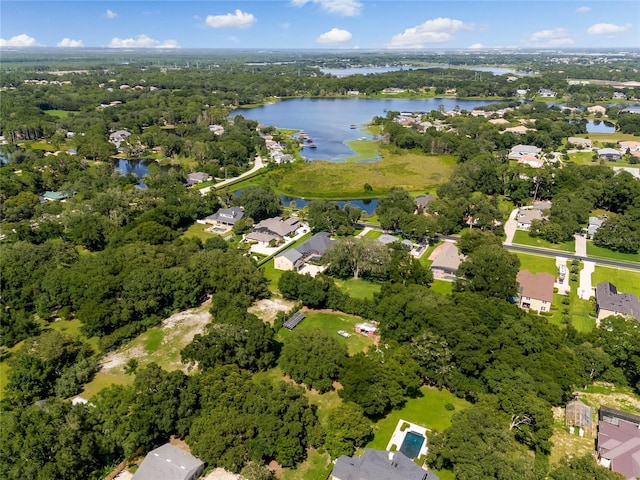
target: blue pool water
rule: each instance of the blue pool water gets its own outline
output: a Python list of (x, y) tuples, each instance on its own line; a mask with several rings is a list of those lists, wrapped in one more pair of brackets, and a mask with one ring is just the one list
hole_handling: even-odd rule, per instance
[(405, 434), (404, 439), (400, 447), (399, 451), (406, 456), (411, 459), (418, 457), (420, 451), (425, 440), (424, 436), (414, 432), (410, 431)]

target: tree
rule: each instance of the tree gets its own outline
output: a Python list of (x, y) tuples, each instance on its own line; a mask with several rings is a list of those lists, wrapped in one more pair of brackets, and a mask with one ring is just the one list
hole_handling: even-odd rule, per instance
[(367, 237), (349, 237), (338, 241), (331, 246), (325, 253), (322, 261), (328, 265), (327, 272), (343, 276), (350, 274), (354, 279), (358, 279), (362, 275), (371, 275), (382, 274), (385, 270), (389, 257), (389, 253), (386, 246), (374, 239)]
[(352, 402), (346, 402), (339, 405), (329, 412), (326, 432), (325, 447), (332, 458), (337, 458), (342, 455), (352, 456), (356, 448), (363, 447), (371, 437), (373, 432), (370, 423), (365, 417), (362, 407)]
[(337, 202), (322, 200), (309, 202), (308, 221), (311, 228), (314, 232), (325, 231), (331, 234), (348, 235), (352, 234), (354, 230), (353, 224), (360, 216), (360, 209), (346, 204), (344, 210), (340, 208)]
[(487, 297), (495, 297), (505, 300), (509, 300), (517, 295), (518, 289), (516, 278), (520, 265), (518, 257), (501, 247), (488, 245), (481, 246), (471, 253), (461, 264), (457, 273), (459, 277), (455, 285), (456, 290), (479, 293)]
[(453, 359), (451, 351), (446, 340), (438, 335), (426, 330), (411, 340), (410, 349), (411, 355), (420, 367), (420, 372), (422, 377), (426, 383), (442, 387), (448, 384), (455, 367), (452, 362)]
[(640, 222), (632, 219), (630, 215), (623, 214), (609, 218), (603, 222), (596, 232), (593, 238), (594, 245), (625, 253), (636, 254), (640, 249)]
[(549, 480), (624, 480), (625, 477), (622, 474), (612, 471), (605, 467), (598, 465), (596, 461), (592, 455), (588, 454), (581, 457), (573, 458), (565, 458), (549, 472)]
[(399, 242), (394, 242), (389, 246), (390, 258), (387, 270), (388, 277), (391, 282), (406, 284), (413, 284), (425, 286), (429, 286), (433, 280), (433, 274), (431, 269), (424, 267), (419, 260), (411, 255), (407, 246), (403, 245)]
[(347, 350), (345, 345), (338, 342), (335, 337), (327, 335), (322, 330), (317, 330), (294, 332), (293, 336), (283, 346), (279, 361), (280, 366), (285, 374), (290, 375), (295, 381), (303, 383), (309, 387), (322, 393), (331, 389), (333, 381), (338, 380), (338, 375), (347, 357)]
[(279, 196), (269, 188), (251, 186), (243, 189), (240, 195), (236, 200), (236, 204), (244, 207), (245, 216), (252, 218), (256, 222), (279, 215), (282, 210), (282, 204)]
[(484, 245), (489, 245), (498, 248), (502, 247), (502, 240), (491, 232), (487, 232), (479, 230), (472, 230), (474, 229), (463, 232), (458, 243), (458, 248), (461, 254), (467, 255), (478, 249), (480, 247)]

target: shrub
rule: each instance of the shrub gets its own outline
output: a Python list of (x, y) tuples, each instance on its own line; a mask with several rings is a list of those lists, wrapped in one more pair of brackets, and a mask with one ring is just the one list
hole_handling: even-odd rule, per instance
[(400, 431), (405, 431), (408, 427), (409, 429), (410, 424), (406, 422), (403, 422), (403, 423), (400, 428)]
[(446, 403), (445, 406), (444, 406), (447, 411), (453, 411), (455, 410), (455, 406), (451, 403)]

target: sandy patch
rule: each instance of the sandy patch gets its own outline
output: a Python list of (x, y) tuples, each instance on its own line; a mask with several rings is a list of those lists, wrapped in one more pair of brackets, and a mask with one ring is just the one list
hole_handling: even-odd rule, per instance
[[(211, 320), (211, 316), (208, 310), (210, 305), (210, 298), (200, 306), (177, 313), (162, 321), (160, 325), (162, 332), (162, 347), (157, 352), (148, 353), (144, 346), (139, 344), (133, 346), (146, 332), (119, 349), (106, 355), (101, 362), (101, 370), (106, 371), (121, 370), (131, 358), (145, 359), (145, 364), (163, 357), (177, 349), (178, 351), (191, 342), (196, 334), (202, 333), (207, 325)], [(184, 366), (178, 361), (172, 363), (171, 367), (184, 370)]]
[(216, 468), (205, 477), (205, 480), (239, 480), (241, 479), (240, 475), (229, 472), (221, 468)]
[(260, 300), (254, 303), (248, 310), (248, 312), (258, 316), (260, 319), (273, 325), (279, 312), (285, 312), (290, 310), (294, 307), (295, 302), (282, 299), (282, 298), (275, 297), (273, 298)]

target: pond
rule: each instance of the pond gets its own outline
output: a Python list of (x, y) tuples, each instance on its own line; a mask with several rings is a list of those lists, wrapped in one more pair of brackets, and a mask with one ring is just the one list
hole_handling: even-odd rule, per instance
[[(471, 110), (476, 107), (488, 105), (497, 101), (468, 100), (445, 98), (415, 99), (374, 99), (352, 98), (300, 98), (290, 99), (254, 108), (237, 110), (231, 116), (241, 114), (244, 118), (256, 120), (262, 124), (275, 126), (281, 128), (302, 130), (313, 139), (300, 153), (309, 160), (321, 160), (342, 161), (356, 154), (345, 142), (360, 139), (371, 139), (372, 137), (353, 127), (362, 127), (372, 120), (373, 116), (385, 116), (387, 111), (414, 112), (429, 112), (443, 107), (447, 111), (458, 107), (463, 110)], [(310, 143), (314, 144), (316, 148), (310, 148)]]
[(616, 129), (614, 124), (610, 122), (606, 121), (596, 120), (588, 120), (586, 125), (587, 133), (615, 133)]
[(148, 165), (152, 163), (154, 160), (142, 159), (138, 160), (126, 159), (119, 159), (116, 161), (114, 160), (115, 169), (121, 172), (125, 176), (129, 174), (134, 174), (137, 178), (141, 179), (145, 175), (149, 173)]

